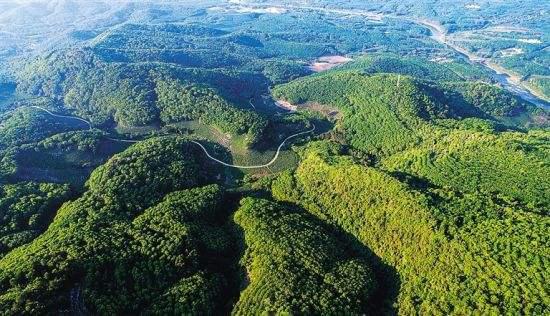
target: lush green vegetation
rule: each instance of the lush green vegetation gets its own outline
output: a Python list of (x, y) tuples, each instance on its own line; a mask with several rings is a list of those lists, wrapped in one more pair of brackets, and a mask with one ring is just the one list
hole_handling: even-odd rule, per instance
[(550, 136), (549, 132), (513, 133), (502, 133), (495, 135), (482, 132), (474, 132), (470, 130), (453, 132), (448, 135), (437, 135), (431, 142), (397, 154), (384, 160), (383, 164), (388, 170), (408, 173), (429, 181), (439, 186), (450, 187), (460, 191), (469, 193), (482, 192), (488, 195), (495, 194), (509, 203), (520, 203), (537, 212), (547, 213), (550, 206), (550, 183), (546, 174), (550, 171), (548, 162), (549, 152), (545, 145), (548, 141)]
[(1, 153), (0, 168), (0, 180), (9, 182), (28, 181), (51, 181), (61, 183), (69, 183), (76, 189), (80, 189), (87, 180), (93, 170), (104, 163), (114, 154), (125, 149), (128, 144), (106, 139), (103, 132), (95, 130), (91, 131), (73, 131), (57, 134), (37, 142), (16, 146), (12, 146)]
[(544, 111), (538, 110), (535, 106), (531, 105), (517, 97), (495, 86), (480, 82), (474, 83), (464, 83), (460, 83), (448, 84), (444, 86), (450, 90), (458, 92), (458, 96), (464, 100), (457, 100), (453, 95), (448, 102), (460, 104), (461, 101), (466, 104), (481, 110), (486, 114), (496, 117), (516, 117), (528, 113), (534, 116), (538, 113), (544, 116)]
[[(500, 79), (480, 63), (470, 63), (463, 54), (431, 38), (427, 20), (440, 23), (450, 41), (511, 70), (542, 95), (548, 90), (548, 38), (542, 2), (528, 1), (368, 1), (312, 0), (305, 4), (290, 0), (252, 4), (243, 1), (139, 2), (101, 1), (0, 2), (0, 53), (0, 314), (188, 315), (267, 314), (481, 315), (550, 314), (549, 264), (550, 154), (550, 113), (499, 87)], [(209, 158), (193, 140), (199, 140), (213, 157), (238, 165), (258, 165), (270, 161), (284, 138), (315, 127), (315, 131), (289, 140), (273, 165), (256, 169), (225, 168)], [(275, 106), (272, 97), (297, 105), (298, 111), (291, 113)], [(350, 57), (351, 61), (320, 73), (311, 73), (340, 63)], [(76, 116), (91, 121), (92, 129), (85, 122), (66, 116)], [(49, 115), (37, 106), (67, 117)]]
[(195, 119), (206, 124), (218, 127), (221, 131), (236, 135), (247, 134), (246, 144), (253, 144), (258, 142), (266, 126), (266, 122), (258, 115), (251, 111), (238, 110), (231, 106), (211, 89), (205, 87), (186, 85), (174, 80), (165, 80), (157, 83), (155, 91), (158, 97), (158, 106), (160, 110), (160, 118), (165, 123), (171, 123)]
[(47, 183), (30, 183), (7, 184), (0, 187), (0, 257), (15, 248), (31, 241), (43, 232), (51, 221), (57, 208), (70, 196), (70, 191), (68, 185), (63, 185)]
[(39, 110), (32, 108), (23, 108), (4, 115), (5, 116), (0, 122), (0, 151), (10, 146), (15, 146), (38, 141), (50, 136), (64, 131), (82, 128), (83, 123), (77, 123), (73, 120), (61, 120), (53, 117)]
[(364, 312), (375, 285), (373, 273), (365, 259), (351, 255), (353, 251), (351, 247), (345, 244), (322, 222), (306, 213), (284, 205), (260, 199), (247, 198), (241, 201), (241, 206), (235, 214), (235, 221), (244, 230), (246, 251), (241, 260), (245, 267), (247, 284), (232, 312), (237, 315), (245, 315), (266, 313), (289, 314), (359, 314)]
[(492, 81), (488, 72), (480, 68), (465, 62), (460, 61), (441, 64), (429, 61), (425, 59), (412, 57), (404, 58), (400, 56), (391, 54), (379, 54), (369, 54), (339, 67), (334, 70), (359, 70), (365, 73), (371, 74), (378, 73), (395, 73), (425, 79), (423, 80), (444, 81), (481, 80)]
[[(295, 104), (318, 103), (336, 107), (342, 111), (342, 118), (337, 122), (336, 129), (328, 138), (343, 145), (327, 142), (310, 144), (303, 153), (300, 165), (294, 173), (285, 173), (274, 182), (272, 190), (276, 199), (297, 203), (317, 217), (354, 236), (386, 263), (397, 270), (399, 280), (390, 274), (380, 283), (392, 288), (398, 287), (397, 309), (401, 314), (498, 313), (543, 313), (547, 306), (544, 285), (544, 271), (549, 257), (544, 254), (550, 182), (545, 176), (548, 172), (548, 131), (512, 132), (501, 124), (535, 125), (538, 119), (544, 126), (549, 113), (524, 103), (490, 84), (453, 82), (438, 84), (401, 75), (369, 75), (372, 63), (363, 64), (359, 62), (325, 73), (274, 88), (274, 96)], [(523, 121), (506, 120), (520, 116), (529, 117)], [(525, 276), (524, 280), (512, 279), (516, 274)], [(397, 73), (403, 72), (404, 65), (397, 65)], [(522, 233), (522, 228), (529, 228), (529, 235)], [(409, 68), (404, 74), (420, 71)], [(391, 299), (386, 299), (386, 308), (390, 308)], [(340, 156), (346, 151), (353, 156)]]
[(88, 191), (80, 198), (63, 206), (46, 232), (30, 243), (7, 254), (0, 262), (1, 309), (9, 314), (32, 313), (52, 313), (69, 308), (75, 313), (85, 309), (102, 314), (121, 313), (149, 310), (153, 313), (190, 313), (218, 309), (212, 302), (220, 300), (221, 290), (224, 285), (224, 254), (230, 242), (220, 223), (219, 205), (222, 195), (219, 186), (199, 187), (211, 178), (210, 168), (202, 168), (197, 156), (196, 148), (181, 140), (170, 138), (163, 138), (138, 144), (115, 156), (92, 174), (87, 185)]
[(423, 131), (428, 128), (427, 120), (439, 117), (446, 117), (449, 110), (444, 104), (434, 103), (412, 78), (392, 75), (380, 75), (368, 76), (353, 72), (337, 72), (299, 80), (279, 87), (273, 91), (275, 97), (284, 99), (294, 104), (313, 102), (335, 106), (342, 111), (343, 117), (336, 127), (350, 145), (371, 154), (389, 154), (414, 145), (420, 141)]
[[(260, 137), (265, 124), (260, 116), (240, 109), (226, 101), (223, 96), (238, 102), (246, 102), (259, 92), (253, 91), (242, 94), (242, 88), (252, 84), (257, 78), (250, 74), (231, 71), (222, 71), (190, 70), (164, 65), (149, 64), (131, 65), (105, 62), (90, 50), (68, 52), (60, 52), (32, 61), (19, 72), (19, 91), (52, 98), (62, 103), (64, 107), (100, 126), (110, 126), (114, 124), (125, 127), (152, 125), (169, 122), (202, 118), (206, 123), (214, 125), (223, 131), (234, 135), (247, 134), (252, 145)], [(220, 92), (209, 86), (216, 85)]]
[[(358, 165), (349, 157), (334, 155), (339, 150), (319, 143), (303, 153), (303, 161), (294, 174), (286, 173), (273, 183), (273, 193), (276, 198), (297, 203), (318, 217), (353, 235), (385, 262), (396, 268), (400, 278), (399, 295), (397, 300), (399, 313), (406, 314), (420, 313), (435, 314), (467, 314), (476, 311), (483, 313), (543, 313), (547, 306), (544, 277), (548, 258), (543, 249), (547, 248), (546, 236), (547, 216), (534, 214), (487, 194), (463, 194), (447, 189), (432, 189), (422, 192), (412, 189), (405, 183), (379, 170)], [(399, 281), (390, 279), (384, 284), (389, 285)]]

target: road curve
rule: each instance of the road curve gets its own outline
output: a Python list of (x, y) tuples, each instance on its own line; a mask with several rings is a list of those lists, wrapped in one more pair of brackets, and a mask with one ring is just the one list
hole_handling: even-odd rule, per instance
[[(275, 163), (279, 155), (282, 148), (287, 141), (298, 136), (310, 133), (314, 131), (316, 127), (313, 125), (312, 129), (294, 134), (284, 139), (278, 147), (276, 152), (272, 160), (267, 163), (262, 165), (258, 165), (246, 166), (229, 164), (217, 159), (209, 154), (207, 150), (202, 144), (198, 142), (193, 140), (188, 140), (191, 142), (199, 146), (204, 152), (208, 158), (218, 163), (228, 167), (243, 169), (257, 169), (267, 167)], [(92, 124), (88, 121), (79, 117), (62, 115), (55, 114), (48, 110), (44, 108), (37, 106), (30, 106), (30, 107), (41, 110), (54, 117), (67, 118), (78, 120), (87, 124), (90, 130), (92, 129)], [(137, 140), (119, 139), (108, 137), (106, 139), (114, 141), (130, 143), (135, 143), (140, 142)]]
[(73, 116), (60, 115), (53, 113), (50, 111), (42, 107), (38, 106), (30, 106), (28, 107), (38, 109), (45, 112), (53, 117), (66, 118), (77, 120), (83, 122), (88, 125), (88, 126), (90, 130), (93, 129), (91, 122), (79, 117)]
[[(94, 129), (93, 128), (91, 122), (79, 117), (73, 116), (62, 115), (56, 114), (42, 107), (38, 106), (30, 106), (28, 107), (33, 108), (41, 110), (54, 117), (65, 118), (74, 119), (83, 122), (87, 124), (90, 130)], [(119, 139), (115, 138), (107, 137), (108, 136), (104, 137), (109, 140), (114, 141), (129, 143), (136, 143), (140, 141), (140, 140)]]
[(218, 159), (210, 155), (206, 148), (200, 143), (191, 139), (190, 142), (198, 145), (204, 152), (208, 158), (218, 163), (228, 167), (243, 169), (257, 169), (261, 168), (268, 167), (273, 164), (277, 160), (281, 150), (287, 141), (295, 137), (313, 132), (316, 129), (314, 124), (312, 129), (302, 132), (294, 134), (284, 139), (278, 147), (276, 152), (272, 160), (265, 164), (261, 165), (254, 165), (248, 166), (229, 164)]

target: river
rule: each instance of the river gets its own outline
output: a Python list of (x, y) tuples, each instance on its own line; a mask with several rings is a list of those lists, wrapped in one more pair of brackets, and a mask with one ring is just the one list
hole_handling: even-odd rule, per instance
[[(385, 18), (406, 20), (429, 29), (431, 33), (431, 38), (440, 43), (447, 46), (466, 58), (471, 62), (482, 66), (491, 71), (495, 80), (504, 88), (524, 100), (546, 109), (550, 109), (550, 102), (543, 99), (543, 97), (537, 95), (537, 92), (524, 84), (519, 76), (511, 71), (485, 58), (476, 55), (464, 48), (459, 46), (451, 41), (447, 40), (447, 33), (446, 29), (436, 22), (425, 19), (417, 19), (401, 15), (397, 15), (385, 14), (371, 11), (348, 9), (338, 9), (323, 7), (315, 7), (302, 5), (298, 6), (290, 5), (282, 6), (275, 4), (270, 5), (288, 10), (313, 10), (328, 13), (342, 14), (364, 16), (372, 21), (381, 21)], [(251, 3), (247, 5), (264, 6), (268, 4)]]
[(431, 33), (431, 38), (438, 42), (447, 46), (467, 58), (470, 62), (478, 64), (490, 70), (493, 74), (494, 79), (505, 89), (525, 100), (545, 109), (550, 109), (550, 103), (538, 96), (528, 87), (523, 84), (520, 77), (503, 67), (485, 58), (476, 55), (448, 40), (446, 31), (442, 26), (435, 22), (422, 19), (407, 19), (413, 22), (429, 29)]

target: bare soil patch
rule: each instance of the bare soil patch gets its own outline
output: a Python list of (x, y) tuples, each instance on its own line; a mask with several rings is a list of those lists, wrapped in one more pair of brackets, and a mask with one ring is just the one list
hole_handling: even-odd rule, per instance
[(345, 56), (325, 56), (317, 59), (317, 60), (310, 64), (308, 68), (314, 72), (320, 72), (328, 70), (337, 66), (348, 62), (352, 60), (352, 59)]
[(342, 114), (340, 110), (334, 107), (314, 102), (309, 102), (300, 106), (308, 110), (316, 112), (321, 114), (331, 121), (335, 121), (341, 118)]
[(282, 100), (278, 100), (276, 101), (275, 102), (276, 106), (277, 106), (286, 110), (293, 112), (297, 110), (297, 106), (290, 103), (286, 101)]

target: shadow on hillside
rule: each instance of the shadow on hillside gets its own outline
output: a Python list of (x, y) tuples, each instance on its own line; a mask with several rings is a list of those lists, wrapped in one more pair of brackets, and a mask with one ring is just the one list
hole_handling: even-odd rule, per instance
[[(352, 255), (364, 259), (369, 262), (375, 276), (376, 284), (376, 288), (364, 309), (364, 314), (369, 315), (397, 315), (398, 311), (396, 307), (397, 298), (401, 287), (401, 281), (397, 270), (393, 267), (383, 262), (381, 258), (375, 254), (372, 250), (351, 234), (345, 231), (341, 228), (335, 225), (330, 224), (311, 214), (311, 218), (321, 226), (326, 228), (334, 233), (335, 237), (347, 246)], [(278, 202), (280, 203), (299, 210), (306, 213), (310, 213), (302, 208), (292, 203), (286, 202)]]
[[(363, 314), (370, 315), (396, 315), (398, 311), (395, 307), (401, 284), (399, 275), (394, 268), (386, 264), (373, 252), (356, 238), (352, 235), (333, 225), (327, 223), (293, 203), (277, 201), (279, 204), (307, 216), (308, 220), (329, 232), (346, 247), (350, 257), (363, 259), (371, 265), (376, 282), (375, 289), (370, 298), (362, 308)], [(239, 259), (243, 257), (246, 247), (244, 235), (244, 230), (230, 219), (228, 224), (234, 228), (236, 246), (235, 250), (236, 256), (235, 263), (238, 288), (234, 301), (227, 304), (229, 308), (236, 303), (239, 298), (239, 294), (249, 285), (249, 281), (248, 274), (244, 266), (238, 264)], [(238, 209), (239, 199), (235, 194), (231, 206), (235, 211)], [(258, 196), (258, 198), (266, 198), (266, 196)]]
[(224, 216), (227, 221), (227, 229), (233, 236), (233, 256), (229, 269), (227, 292), (222, 295), (222, 297), (227, 300), (223, 306), (223, 310), (219, 311), (219, 315), (230, 315), (234, 306), (238, 300), (241, 292), (245, 289), (248, 284), (247, 273), (243, 265), (240, 265), (240, 261), (244, 254), (246, 246), (245, 247), (244, 231), (233, 220), (233, 214), (237, 211), (242, 195), (238, 193), (232, 193), (226, 192), (225, 197), (225, 209)]

